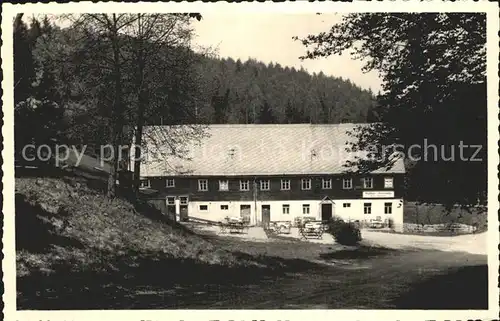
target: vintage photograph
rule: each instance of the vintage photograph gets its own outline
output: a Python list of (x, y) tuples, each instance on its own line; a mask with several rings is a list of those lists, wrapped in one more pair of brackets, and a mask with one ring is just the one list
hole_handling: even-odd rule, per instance
[(118, 4), (96, 12), (96, 8), (64, 11), (57, 3), (35, 11), (12, 5), (2, 19), (9, 27), (1, 38), (11, 38), (12, 60), (3, 63), (5, 93), (13, 88), (11, 104), (2, 105), (13, 143), (3, 157), (15, 157), (3, 165), (4, 175), (11, 175), (10, 195), (12, 206), (3, 210), (15, 223), (12, 258), (15, 310), (191, 310), (195, 309), (242, 310), (465, 310), (474, 319), (474, 311), (493, 311), (498, 278), (489, 262), (499, 259), (490, 235), (498, 230), (498, 109), (498, 96), (488, 97), (490, 83), (498, 83), (498, 55), (488, 60), (489, 45), (498, 48), (498, 38), (488, 38), (488, 19), (498, 19), (498, 9), (483, 3), (466, 11), (335, 12), (322, 10), (305, 12), (197, 10), (195, 5), (182, 12), (165, 12), (167, 6), (144, 10), (139, 2), (133, 11)]

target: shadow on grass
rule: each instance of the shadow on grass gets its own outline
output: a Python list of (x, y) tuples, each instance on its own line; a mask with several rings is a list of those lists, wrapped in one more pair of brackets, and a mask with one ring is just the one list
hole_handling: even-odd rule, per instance
[(275, 257), (254, 257), (241, 253), (236, 253), (242, 260), (249, 259), (266, 267), (252, 266), (242, 266), (230, 267), (219, 265), (210, 265), (194, 261), (160, 257), (152, 254), (146, 257), (138, 253), (128, 253), (110, 262), (113, 268), (108, 271), (95, 272), (90, 268), (84, 272), (74, 272), (72, 266), (62, 265), (55, 268), (58, 273), (47, 275), (37, 272), (17, 279), (18, 309), (46, 310), (61, 309), (128, 309), (173, 308), (187, 304), (208, 307), (219, 300), (221, 295), (233, 293), (245, 293), (248, 289), (258, 287), (264, 284), (271, 286), (276, 279), (285, 276), (286, 273), (320, 267), (310, 262), (299, 260), (287, 260)]
[(15, 177), (46, 177), (57, 178), (65, 176), (67, 174), (59, 168), (52, 165), (51, 163), (41, 162), (29, 162), (25, 164), (15, 164), (21, 166), (16, 166), (14, 172)]
[(58, 235), (54, 225), (41, 218), (49, 219), (55, 215), (49, 213), (37, 205), (32, 205), (28, 203), (24, 195), (20, 194), (15, 194), (15, 222), (16, 250), (25, 250), (36, 253), (45, 253), (50, 250), (52, 244), (56, 244), (64, 246), (70, 246), (76, 248), (83, 248), (83, 244), (75, 239), (60, 235)]
[(478, 265), (451, 270), (449, 273), (435, 276), (415, 285), (410, 291), (393, 301), (395, 306), (400, 309), (488, 309), (488, 265)]
[(274, 233), (276, 232), (266, 231), (265, 229), (266, 234), (269, 239), (271, 239), (283, 242), (292, 243), (299, 243), (307, 241), (302, 239), (296, 238), (290, 236)]
[(400, 251), (395, 250), (386, 248), (378, 247), (373, 247), (361, 246), (356, 248), (350, 249), (346, 249), (339, 251), (328, 253), (324, 253), (320, 254), (320, 258), (326, 260), (337, 260), (368, 259), (394, 254), (400, 253)]

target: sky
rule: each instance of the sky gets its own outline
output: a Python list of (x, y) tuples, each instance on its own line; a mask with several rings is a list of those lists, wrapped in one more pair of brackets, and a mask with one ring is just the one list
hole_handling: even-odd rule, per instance
[(376, 72), (365, 73), (361, 70), (364, 63), (358, 60), (353, 60), (349, 54), (338, 55), (319, 59), (301, 61), (299, 57), (306, 53), (306, 48), (298, 41), (294, 41), (292, 37), (297, 36), (301, 38), (311, 34), (316, 34), (323, 31), (328, 31), (335, 22), (339, 22), (342, 17), (338, 14), (326, 14), (318, 15), (314, 14), (240, 13), (225, 14), (203, 13), (203, 20), (192, 23), (196, 36), (193, 42), (195, 46), (208, 47), (214, 48), (221, 58), (230, 57), (244, 61), (250, 58), (254, 58), (267, 64), (271, 62), (286, 66), (298, 68), (302, 66), (311, 73), (321, 71), (325, 74), (338, 77), (347, 78), (360, 87), (366, 89), (371, 88), (375, 93), (380, 89), (381, 81)]

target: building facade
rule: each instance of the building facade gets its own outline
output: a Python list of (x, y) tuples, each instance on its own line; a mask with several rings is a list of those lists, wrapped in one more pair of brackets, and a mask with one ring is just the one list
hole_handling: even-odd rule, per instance
[(319, 220), (326, 220), (333, 216), (338, 216), (346, 220), (365, 222), (373, 220), (391, 222), (396, 229), (403, 229), (403, 198), (404, 168), (402, 159), (396, 159), (389, 168), (385, 167), (361, 174), (346, 164), (356, 156), (363, 157), (346, 151), (347, 144), (355, 139), (351, 134), (357, 125), (352, 124), (322, 125), (210, 125), (206, 130), (208, 135), (189, 148), (189, 157), (174, 159), (148, 159), (142, 171), (141, 186), (144, 196), (165, 212), (210, 221), (220, 221), (227, 217), (240, 217), (254, 225), (266, 224), (273, 221), (294, 221), (296, 217), (313, 216)]

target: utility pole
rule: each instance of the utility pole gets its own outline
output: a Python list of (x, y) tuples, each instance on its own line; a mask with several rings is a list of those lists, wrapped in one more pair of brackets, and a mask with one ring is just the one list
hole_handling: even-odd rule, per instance
[(254, 213), (255, 219), (255, 224), (257, 225), (258, 220), (257, 203), (257, 182), (255, 177), (254, 176), (253, 185), (253, 196), (255, 209)]

